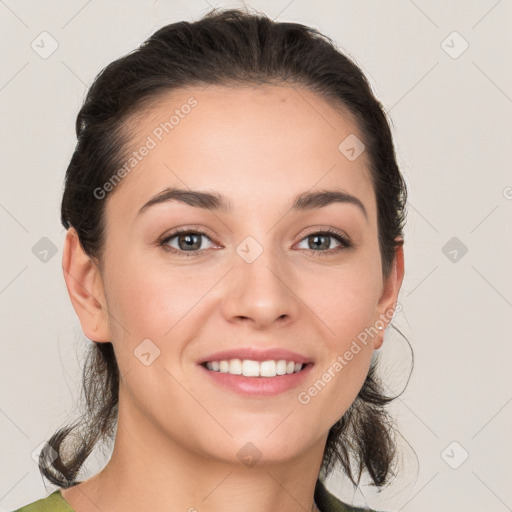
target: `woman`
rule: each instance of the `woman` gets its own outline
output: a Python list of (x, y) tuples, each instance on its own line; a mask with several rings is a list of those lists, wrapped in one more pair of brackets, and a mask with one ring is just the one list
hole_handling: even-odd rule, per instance
[[(391, 421), (383, 405), (393, 399), (385, 395), (376, 375), (376, 355), (395, 310), (404, 271), (403, 246), (406, 187), (396, 163), (389, 125), (361, 70), (314, 29), (298, 24), (280, 23), (239, 10), (213, 11), (195, 23), (181, 22), (162, 27), (137, 50), (110, 64), (96, 78), (77, 117), (77, 145), (67, 171), (60, 219), (67, 230), (63, 254), (64, 276), (71, 301), (92, 348), (84, 370), (86, 408), (83, 418), (53, 435), (39, 457), (41, 473), (60, 489), (19, 511), (218, 511), (242, 510), (246, 512), (363, 510), (346, 505), (329, 493), (322, 482), (338, 463), (356, 485), (365, 469), (376, 486), (386, 486), (392, 474), (395, 450)], [(103, 471), (81, 482), (77, 473), (97, 443), (114, 438), (113, 452)]]

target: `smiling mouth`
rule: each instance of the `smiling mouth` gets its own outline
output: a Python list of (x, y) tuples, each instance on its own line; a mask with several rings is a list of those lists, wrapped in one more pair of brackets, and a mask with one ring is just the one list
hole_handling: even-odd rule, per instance
[(236, 359), (213, 361), (208, 361), (200, 364), (209, 371), (247, 377), (270, 378), (289, 375), (302, 372), (306, 367), (314, 365), (311, 363), (297, 363), (292, 360), (288, 361), (284, 359), (276, 360), (259, 361), (247, 359)]

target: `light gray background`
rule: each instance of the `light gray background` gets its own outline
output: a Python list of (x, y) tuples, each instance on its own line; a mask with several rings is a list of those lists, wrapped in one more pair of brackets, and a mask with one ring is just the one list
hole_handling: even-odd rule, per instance
[[(311, 25), (333, 38), (363, 69), (392, 120), (399, 161), (411, 194), (406, 232), (406, 275), (401, 294), (402, 311), (393, 319), (414, 347), (415, 368), (407, 389), (393, 407), (402, 435), (402, 473), (393, 485), (379, 494), (364, 484), (355, 492), (339, 474), (329, 479), (329, 488), (343, 499), (386, 510), (421, 511), (512, 511), (511, 372), (512, 283), (511, 258), (512, 177), (510, 160), (512, 105), (512, 1), (380, 0), (329, 1), (283, 0), (247, 3), (279, 21), (295, 21)], [(1, 138), (0, 217), (1, 233), (0, 300), (2, 345), (0, 414), (1, 444), (0, 511), (8, 511), (46, 495), (53, 487), (45, 488), (32, 455), (62, 423), (75, 417), (85, 340), (65, 288), (61, 267), (64, 231), (58, 219), (64, 173), (75, 145), (74, 123), (87, 87), (104, 66), (135, 48), (160, 26), (183, 19), (193, 21), (215, 6), (240, 6), (242, 2), (184, 1), (0, 1), (1, 68), (0, 73)], [(407, 344), (389, 329), (382, 352), (389, 383), (400, 389), (409, 364)], [(39, 35), (46, 30), (59, 46), (46, 60), (31, 47), (32, 42), (50, 49), (48, 36)], [(37, 252), (44, 236), (55, 245), (56, 254)], [(96, 457), (89, 465), (91, 475), (106, 461)], [(445, 245), (455, 236), (458, 246)]]

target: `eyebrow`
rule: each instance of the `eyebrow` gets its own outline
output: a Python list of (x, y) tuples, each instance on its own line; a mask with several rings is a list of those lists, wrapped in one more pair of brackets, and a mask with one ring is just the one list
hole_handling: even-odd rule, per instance
[[(233, 210), (232, 203), (220, 194), (211, 192), (206, 192), (176, 188), (166, 188), (146, 202), (138, 211), (137, 215), (141, 214), (152, 206), (166, 202), (173, 201), (178, 201), (194, 207), (210, 210), (228, 212)], [(293, 211), (301, 211), (317, 209), (336, 203), (344, 203), (356, 205), (368, 220), (366, 208), (360, 199), (342, 190), (320, 190), (313, 192), (305, 192), (298, 195), (294, 200), (291, 209)]]

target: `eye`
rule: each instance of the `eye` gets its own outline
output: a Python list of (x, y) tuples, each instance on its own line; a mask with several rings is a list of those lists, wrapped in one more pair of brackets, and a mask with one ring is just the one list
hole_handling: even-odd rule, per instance
[[(317, 255), (328, 255), (338, 251), (348, 249), (352, 247), (352, 245), (348, 238), (336, 230), (328, 229), (329, 230), (311, 233), (306, 237), (302, 239), (301, 244), (304, 240), (308, 246), (304, 249), (311, 251)], [(333, 248), (332, 247), (331, 241), (334, 239), (339, 245)]]
[[(193, 230), (189, 228), (182, 228), (174, 231), (159, 241), (158, 243), (164, 250), (175, 253), (181, 256), (196, 256), (201, 254), (201, 252), (212, 247), (204, 247), (202, 241), (203, 237), (213, 244), (212, 240), (206, 232), (199, 230)], [(300, 243), (306, 242), (308, 246), (304, 248), (316, 255), (330, 255), (339, 251), (351, 248), (352, 244), (346, 236), (334, 229), (330, 229), (322, 231), (309, 233)], [(334, 239), (338, 245), (333, 248), (331, 243)]]
[(203, 237), (212, 242), (207, 233), (201, 231), (186, 229), (180, 229), (175, 231), (159, 241), (159, 246), (161, 246), (168, 251), (178, 253), (183, 253), (179, 255), (192, 256), (199, 254), (200, 250), (204, 250), (207, 249), (202, 242)]

